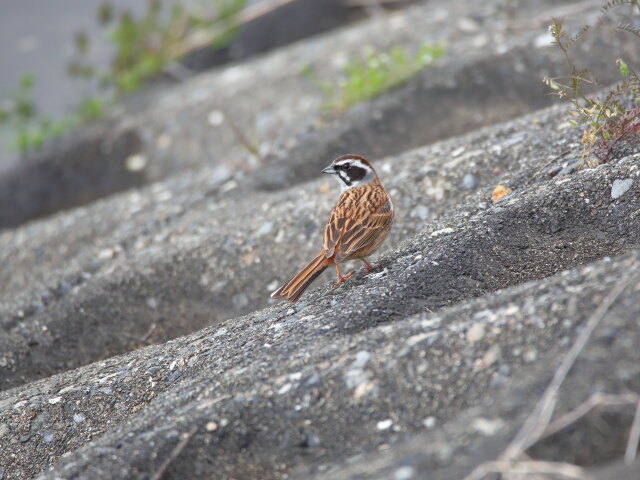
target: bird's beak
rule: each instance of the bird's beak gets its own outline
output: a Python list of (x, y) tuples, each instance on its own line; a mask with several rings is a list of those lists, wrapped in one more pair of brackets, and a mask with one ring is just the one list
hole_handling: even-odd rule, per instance
[(337, 173), (335, 169), (334, 169), (332, 165), (327, 166), (329, 167), (324, 168), (321, 172), (324, 173), (331, 174), (335, 174)]

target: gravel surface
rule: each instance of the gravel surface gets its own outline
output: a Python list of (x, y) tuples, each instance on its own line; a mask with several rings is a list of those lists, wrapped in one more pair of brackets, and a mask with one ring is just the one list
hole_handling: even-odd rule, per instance
[[(210, 71), (113, 112), (109, 119), (75, 136), (65, 138), (38, 157), (0, 176), (0, 229), (100, 198), (112, 192), (161, 179), (178, 172), (214, 165), (224, 187), (211, 192), (212, 197), (242, 196), (256, 189), (276, 190), (314, 178), (328, 159), (351, 150), (376, 159), (511, 118), (550, 104), (554, 99), (541, 79), (565, 74), (564, 58), (551, 45), (547, 26), (553, 17), (563, 17), (570, 32), (599, 14), (600, 1), (574, 3), (566, 1), (518, 2), (508, 9), (501, 1), (434, 0), (392, 13), (375, 15), (370, 19), (272, 52), (257, 59)], [(321, 108), (327, 99), (323, 90), (301, 72), (311, 67), (319, 82), (338, 80), (345, 63), (372, 46), (385, 50), (400, 44), (412, 52), (425, 43), (446, 43), (446, 55), (405, 84), (369, 102), (359, 105), (342, 115), (326, 115)], [(613, 22), (604, 25), (602, 35), (587, 36), (573, 51), (577, 62), (594, 70), (603, 84), (619, 80), (619, 71), (610, 58), (611, 50), (631, 62), (639, 57), (635, 37), (613, 32)], [(244, 145), (248, 140), (261, 152), (258, 160)]]
[[(581, 159), (581, 130), (568, 124), (563, 106), (552, 106), (512, 120), (439, 141), (415, 133), (414, 112), (405, 102), (425, 85), (423, 77), (298, 138), (271, 158), (240, 173), (220, 157), (209, 164), (186, 144), (167, 146), (168, 156), (199, 159), (190, 168), (177, 168), (167, 179), (121, 193), (0, 233), (0, 479), (171, 478), (459, 479), (503, 455), (570, 350), (595, 325), (558, 391), (552, 422), (563, 419), (595, 394), (609, 401), (575, 418), (525, 449), (531, 461), (572, 463), (587, 480), (637, 478), (639, 463), (623, 462), (640, 392), (639, 313), (640, 155), (637, 143), (623, 144), (608, 164), (588, 169)], [(412, 125), (396, 147), (370, 155), (399, 212), (375, 273), (359, 274), (337, 288), (328, 283), (334, 272), (326, 272), (296, 305), (274, 302), (267, 295), (309, 258), (320, 245), (322, 227), (338, 194), (336, 182), (320, 176), (318, 169), (331, 161), (332, 137), (387, 141), (378, 128), (386, 117), (390, 128)], [(150, 133), (163, 122), (180, 122), (180, 143), (206, 137), (197, 127), (197, 100), (206, 79), (221, 81), (233, 71), (259, 71), (303, 44), (196, 79), (166, 94), (146, 127)], [(541, 21), (532, 11), (493, 19), (487, 14), (499, 4), (478, 6), (480, 19), (455, 17), (455, 9), (470, 2), (430, 2), (433, 26), (446, 10), (464, 42), (482, 34), (485, 22)], [(468, 53), (477, 60), (442, 59), (441, 71), (474, 72), (482, 62), (479, 48)], [(486, 72), (500, 72), (500, 61), (533, 52), (521, 45), (487, 57)], [(308, 45), (332, 45), (330, 38), (358, 40), (357, 24), (332, 36), (309, 41)], [(470, 89), (487, 105), (508, 93), (476, 86)], [(421, 18), (425, 5), (402, 11), (397, 18)], [(583, 1), (565, 15), (594, 15)], [(237, 73), (235, 86), (250, 89), (249, 77)], [(306, 145), (315, 156), (292, 155)], [(499, 118), (487, 111), (487, 125)], [(187, 91), (194, 102), (181, 105)], [(384, 107), (382, 121), (373, 106)], [(152, 144), (141, 134), (143, 150)]]

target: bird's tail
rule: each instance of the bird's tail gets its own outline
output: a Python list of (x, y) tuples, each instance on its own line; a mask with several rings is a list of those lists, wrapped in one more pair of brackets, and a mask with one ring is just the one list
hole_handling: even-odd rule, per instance
[(277, 298), (284, 297), (288, 300), (295, 303), (314, 280), (329, 266), (330, 262), (326, 257), (323, 251), (318, 254), (301, 270), (290, 280), (281, 287), (271, 294), (271, 298)]

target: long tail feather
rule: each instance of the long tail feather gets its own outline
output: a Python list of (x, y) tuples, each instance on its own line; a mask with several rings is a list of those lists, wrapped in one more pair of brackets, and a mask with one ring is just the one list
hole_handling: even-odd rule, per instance
[(271, 294), (271, 298), (277, 298), (284, 297), (288, 300), (295, 303), (314, 280), (327, 268), (330, 263), (322, 251), (290, 280), (277, 290)]

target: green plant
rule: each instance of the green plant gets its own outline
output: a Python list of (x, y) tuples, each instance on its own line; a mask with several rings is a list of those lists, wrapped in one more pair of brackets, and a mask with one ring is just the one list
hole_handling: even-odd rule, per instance
[(5, 108), (0, 108), (0, 126), (7, 128), (15, 132), (14, 146), (21, 152), (25, 153), (39, 149), (46, 140), (60, 135), (67, 127), (67, 120), (54, 120), (47, 116), (40, 115), (33, 98), (33, 87), (35, 83), (34, 75), (26, 74), (21, 77), (18, 87), (8, 95)]
[(137, 90), (149, 79), (161, 73), (169, 63), (192, 49), (209, 44), (219, 47), (227, 44), (233, 37), (239, 24), (238, 14), (245, 7), (247, 0), (213, 0), (208, 11), (196, 13), (183, 7), (181, 3), (174, 2), (168, 10), (164, 9), (161, 0), (149, 0), (146, 11), (139, 19), (127, 10), (118, 13), (107, 3), (101, 6), (98, 13), (99, 22), (109, 30), (109, 37), (116, 50), (109, 68), (105, 69), (92, 64), (88, 55), (90, 50), (86, 35), (82, 33), (76, 34), (76, 59), (69, 65), (69, 73), (73, 76), (84, 78), (97, 77), (106, 91), (113, 92), (118, 96)]
[[(583, 157), (587, 162), (592, 152), (601, 164), (609, 161), (612, 153), (618, 144), (640, 134), (640, 79), (639, 74), (620, 57), (617, 62), (622, 79), (615, 88), (608, 91), (604, 96), (590, 95), (585, 92), (586, 86), (601, 86), (594, 74), (587, 69), (579, 69), (572, 58), (571, 50), (581, 38), (594, 29), (591, 25), (586, 25), (573, 36), (569, 36), (560, 20), (554, 20), (550, 27), (550, 32), (554, 40), (553, 43), (562, 51), (569, 74), (560, 78), (545, 78), (545, 83), (561, 98), (570, 102), (572, 107), (568, 112), (572, 125), (580, 125), (584, 128), (582, 137)], [(612, 9), (624, 5), (629, 5), (633, 11), (634, 6), (640, 9), (639, 0), (613, 0), (604, 5), (602, 9), (603, 15)], [(617, 29), (640, 37), (640, 31), (628, 24), (617, 24)], [(603, 22), (601, 17), (595, 25), (599, 25)]]
[(351, 59), (343, 69), (338, 81), (334, 83), (325, 83), (318, 81), (312, 69), (308, 66), (303, 69), (302, 73), (325, 92), (328, 98), (323, 108), (335, 111), (342, 111), (354, 104), (374, 97), (407, 81), (425, 67), (432, 63), (445, 53), (443, 44), (434, 45), (424, 44), (415, 54), (411, 54), (403, 47), (395, 47), (387, 52), (381, 51), (371, 48), (361, 57)]
[(39, 149), (46, 140), (57, 136), (80, 123), (101, 117), (109, 104), (116, 102), (124, 95), (140, 88), (146, 81), (162, 72), (169, 63), (192, 49), (209, 44), (219, 47), (226, 45), (233, 38), (241, 22), (239, 14), (246, 5), (247, 0), (211, 0), (202, 12), (188, 11), (176, 0), (169, 9), (164, 9), (161, 0), (149, 0), (144, 14), (139, 19), (126, 10), (117, 13), (107, 1), (100, 6), (97, 13), (100, 24), (108, 29), (114, 52), (111, 64), (106, 68), (94, 63), (90, 58), (91, 48), (88, 36), (83, 32), (77, 32), (74, 37), (75, 57), (66, 68), (70, 77), (90, 83), (98, 82), (101, 87), (100, 93), (81, 100), (69, 115), (56, 120), (41, 114), (33, 98), (32, 90), (35, 80), (32, 75), (25, 75), (16, 89), (8, 94), (5, 107), (0, 109), (0, 127), (10, 130), (15, 138), (14, 145), (23, 155)]

